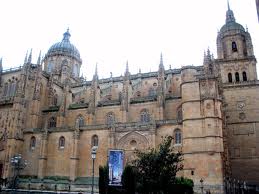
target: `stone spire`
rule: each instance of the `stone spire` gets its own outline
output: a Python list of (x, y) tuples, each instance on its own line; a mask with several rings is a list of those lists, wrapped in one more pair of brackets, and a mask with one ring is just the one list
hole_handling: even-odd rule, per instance
[(28, 51), (27, 49), (26, 55), (24, 60), (24, 64), (26, 64), (28, 60)]
[(2, 58), (0, 58), (0, 74), (3, 70), (2, 63)]
[(93, 76), (93, 80), (96, 80), (94, 81), (98, 80), (98, 72), (97, 68), (98, 70), (97, 66), (97, 62), (95, 68), (95, 74)]
[(31, 49), (27, 63), (31, 63), (32, 59), (32, 49)]
[(40, 65), (41, 61), (41, 51), (40, 51), (37, 62), (38, 65)]
[(163, 57), (161, 52), (160, 59), (159, 70), (163, 70), (162, 69), (164, 70)]
[(126, 62), (126, 66), (125, 75), (124, 73), (125, 78), (129, 79), (129, 74), (130, 76), (129, 70), (128, 61)]
[(228, 9), (226, 13), (226, 23), (233, 22), (235, 22), (235, 19), (233, 11), (230, 9), (229, 1), (227, 1), (228, 5)]

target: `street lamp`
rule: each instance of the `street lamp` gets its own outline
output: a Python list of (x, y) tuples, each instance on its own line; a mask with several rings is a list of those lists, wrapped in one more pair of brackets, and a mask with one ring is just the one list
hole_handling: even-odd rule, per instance
[(24, 169), (27, 165), (28, 164), (27, 161), (22, 158), (21, 154), (17, 154), (12, 157), (10, 163), (11, 161), (11, 164), (14, 168), (14, 172), (13, 183), (12, 188), (15, 189), (16, 187), (16, 182), (19, 175), (20, 170)]
[(201, 194), (203, 194), (203, 190), (204, 186), (203, 188), (203, 182), (204, 182), (202, 178), (201, 179), (200, 181), (201, 185)]
[(94, 194), (94, 189), (93, 191), (94, 183), (94, 162), (96, 158), (96, 154), (97, 152), (98, 146), (93, 146), (91, 150), (92, 164), (92, 187), (91, 194)]

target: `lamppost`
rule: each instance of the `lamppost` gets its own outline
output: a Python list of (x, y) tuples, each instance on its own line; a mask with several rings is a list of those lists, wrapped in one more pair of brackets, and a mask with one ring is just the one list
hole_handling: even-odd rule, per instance
[(203, 188), (203, 182), (204, 182), (202, 178), (201, 179), (200, 181), (201, 185), (201, 194), (203, 194), (203, 190), (204, 186)]
[(20, 170), (24, 169), (27, 165), (28, 164), (27, 161), (22, 158), (21, 154), (17, 154), (15, 155), (11, 158), (11, 162), (10, 160), (12, 166), (14, 167), (14, 172), (13, 183), (12, 188), (15, 189), (16, 187), (16, 182), (20, 172)]
[(96, 158), (96, 154), (97, 152), (98, 146), (93, 146), (91, 150), (92, 164), (92, 187), (91, 194), (94, 194), (94, 189), (93, 191), (94, 183), (94, 162)]

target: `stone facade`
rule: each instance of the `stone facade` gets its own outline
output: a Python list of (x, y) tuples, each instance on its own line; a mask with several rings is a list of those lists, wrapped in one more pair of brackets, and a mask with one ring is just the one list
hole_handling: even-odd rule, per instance
[(95, 172), (98, 172), (98, 166), (106, 164), (108, 149), (123, 149), (125, 153), (125, 162), (131, 161), (134, 157), (134, 149), (145, 150), (156, 147), (167, 134), (174, 137), (173, 146), (184, 153), (184, 170), (178, 174), (193, 179), (196, 187), (199, 187), (201, 178), (203, 179), (205, 188), (222, 193), (224, 177), (231, 177), (242, 180), (259, 183), (259, 107), (259, 82), (257, 78), (256, 65), (251, 38), (249, 32), (236, 22), (233, 13), (229, 8), (226, 14), (226, 22), (219, 32), (217, 38), (217, 60), (209, 51), (204, 54), (204, 61), (202, 66), (186, 66), (179, 69), (164, 69), (162, 54), (157, 72), (135, 74), (131, 76), (127, 63), (124, 76), (99, 79), (97, 69), (91, 82), (78, 77), (82, 62), (79, 52), (74, 45), (70, 43), (70, 31), (65, 32), (63, 41), (52, 45), (43, 60), (40, 55), (36, 64), (31, 62), (31, 53), (25, 58), (24, 65), (20, 68), (1, 71), (0, 78), (1, 87), (0, 116), (0, 157), (1, 177), (11, 177), (13, 172), (10, 163), (10, 158), (15, 154), (20, 152), (30, 165), (23, 170), (21, 174), (40, 178), (58, 176), (67, 178), (73, 182), (77, 179), (91, 176), (92, 168), (91, 149), (92, 145), (98, 145)]

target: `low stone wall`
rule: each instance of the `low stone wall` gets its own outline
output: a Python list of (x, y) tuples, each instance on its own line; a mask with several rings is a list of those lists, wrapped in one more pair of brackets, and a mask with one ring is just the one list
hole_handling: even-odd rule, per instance
[[(19, 189), (28, 190), (32, 190), (47, 191), (45, 190), (52, 191), (74, 191), (78, 192), (83, 191), (81, 192), (91, 191), (92, 185), (92, 178), (90, 177), (79, 177), (74, 181), (70, 181), (67, 179), (50, 178), (44, 179), (39, 179), (21, 178), (19, 179), (17, 184)], [(98, 178), (94, 178), (94, 190), (97, 194), (98, 192)]]

